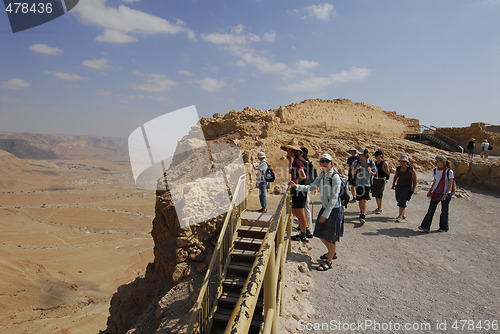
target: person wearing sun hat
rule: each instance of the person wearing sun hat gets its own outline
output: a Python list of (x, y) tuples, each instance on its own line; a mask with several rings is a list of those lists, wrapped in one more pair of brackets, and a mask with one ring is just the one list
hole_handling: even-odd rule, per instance
[(257, 178), (256, 182), (259, 189), (259, 197), (261, 209), (257, 211), (263, 213), (267, 212), (267, 199), (266, 195), (267, 187), (267, 183), (265, 179), (265, 173), (268, 167), (266, 160), (266, 156), (264, 152), (259, 152), (257, 155), (259, 162), (258, 166), (255, 166), (253, 162), (254, 162), (253, 155), (251, 159), (253, 168), (257, 171)]
[(395, 191), (395, 195), (397, 203), (399, 209), (399, 213), (396, 219), (397, 222), (400, 223), (406, 220), (405, 212), (407, 205), (407, 201), (409, 201), (412, 195), (415, 190), (417, 183), (417, 176), (414, 168), (409, 165), (409, 159), (407, 155), (401, 155), (399, 159), (400, 164), (397, 168), (393, 180), (392, 187)]
[(471, 138), (469, 142), (468, 141), (467, 150), (469, 160), (472, 160), (474, 154), (475, 142), (475, 138)]
[(375, 214), (382, 214), (382, 209), (383, 195), (386, 183), (389, 178), (390, 174), (390, 169), (387, 163), (384, 159), (383, 153), (381, 150), (377, 150), (374, 154), (376, 160), (375, 163), (377, 170), (376, 174), (373, 178), (373, 182), (371, 190), (372, 190), (372, 196), (376, 198), (377, 207), (374, 211)]
[(480, 154), (481, 158), (483, 158), (488, 159), (489, 153), (489, 147), (490, 145), (487, 139), (484, 139), (482, 143), (481, 144), (481, 150)]
[(447, 232), (449, 229), (449, 206), (452, 196), (451, 192), (452, 192), (454, 180), (454, 175), (453, 170), (449, 168), (449, 164), (446, 157), (442, 155), (435, 156), (434, 162), (436, 167), (433, 170), (433, 181), (427, 195), (430, 199), (430, 202), (428, 210), (421, 224), (418, 228), (421, 232), (429, 232), (432, 222), (434, 214), (439, 203), (441, 203), (441, 212), (439, 222), (439, 228), (438, 232)]
[[(287, 145), (283, 145), (279, 148), (287, 152), (288, 165), (288, 169), (291, 176), (291, 180), (296, 184), (303, 184), (303, 182), (306, 178), (305, 169), (305, 162), (302, 157), (303, 151), (293, 138)], [(291, 237), (291, 240), (306, 242), (308, 237), (313, 237), (307, 225), (307, 221), (305, 213), (305, 206), (307, 198), (307, 194), (304, 192), (298, 191), (294, 188), (291, 189), (292, 207), (292, 213), (299, 221), (300, 233)]]
[(309, 192), (320, 188), (321, 199), (322, 207), (318, 214), (318, 216), (314, 231), (314, 236), (319, 238), (323, 242), (327, 249), (327, 253), (324, 254), (319, 258), (326, 261), (317, 267), (317, 271), (325, 271), (332, 268), (332, 260), (337, 258), (336, 250), (337, 248), (337, 243), (343, 235), (344, 225), (344, 210), (338, 195), (341, 187), (341, 180), (339, 174), (334, 170), (332, 162), (332, 157), (329, 153), (321, 154), (320, 161), (321, 172), (310, 185), (299, 185), (292, 181), (288, 182), (290, 186), (298, 191), (304, 191)]
[(365, 224), (365, 220), (367, 208), (367, 201), (370, 200), (371, 181), (371, 177), (376, 175), (377, 170), (376, 166), (372, 161), (368, 159), (368, 149), (364, 148), (358, 151), (359, 159), (353, 163), (351, 174), (356, 176), (356, 200), (358, 201), (360, 212), (359, 220), (361, 225)]

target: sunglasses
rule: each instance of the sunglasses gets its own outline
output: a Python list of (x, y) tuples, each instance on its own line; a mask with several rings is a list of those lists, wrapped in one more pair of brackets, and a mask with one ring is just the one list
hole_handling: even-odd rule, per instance
[(332, 161), (328, 160), (321, 160), (318, 162), (323, 163), (329, 163)]

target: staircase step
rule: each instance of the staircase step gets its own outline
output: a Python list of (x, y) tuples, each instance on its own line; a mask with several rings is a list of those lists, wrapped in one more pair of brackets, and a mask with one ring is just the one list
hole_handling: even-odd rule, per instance
[[(232, 305), (233, 309), (236, 304), (239, 298), (239, 294), (234, 292), (224, 292), (219, 299), (218, 305), (225, 305), (223, 306), (229, 305), (227, 306)], [(261, 294), (259, 299), (258, 299), (255, 312), (262, 313), (263, 307), (263, 301), (262, 294)], [(231, 308), (229, 307), (222, 307), (225, 308)]]
[(253, 264), (257, 255), (257, 251), (243, 250), (234, 250), (231, 254), (231, 261), (244, 262), (251, 263)]
[(260, 248), (262, 244), (262, 239), (250, 238), (239, 237), (235, 240), (234, 247), (235, 249), (244, 250), (249, 250), (258, 251)]
[(242, 237), (253, 238), (263, 239), (267, 233), (268, 229), (267, 227), (257, 226), (252, 226), (249, 225), (245, 226), (241, 226), (238, 230), (238, 236)]
[[(216, 312), (214, 313), (213, 318), (214, 322), (212, 328), (211, 333), (220, 333), (217, 331), (221, 328), (226, 326), (231, 317), (233, 309), (218, 308)], [(250, 328), (248, 333), (259, 333), (259, 330), (263, 321), (263, 317), (261, 313), (254, 313), (254, 316), (251, 322)]]
[(233, 277), (226, 277), (222, 283), (224, 292), (232, 292), (241, 293), (247, 278), (245, 277), (231, 276)]
[(227, 270), (228, 274), (235, 274), (233, 275), (248, 277), (249, 274), (252, 267), (253, 263), (243, 262), (239, 262), (231, 261), (231, 262), (228, 266)]

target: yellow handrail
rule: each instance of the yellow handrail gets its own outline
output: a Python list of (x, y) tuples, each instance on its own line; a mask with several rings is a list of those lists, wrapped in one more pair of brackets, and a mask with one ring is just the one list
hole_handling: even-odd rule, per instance
[(194, 304), (187, 333), (207, 333), (211, 326), (211, 321), (220, 292), (221, 283), (225, 274), (230, 257), (229, 256), (238, 229), (241, 222), (240, 218), (241, 214), (246, 208), (247, 187), (246, 176), (242, 175), (239, 180), (237, 185), (216, 245), (202, 286), (197, 300)]
[(291, 216), (290, 192), (288, 189), (286, 193), (282, 198), (274, 216), (272, 222), (260, 248), (249, 275), (234, 309), (225, 331), (226, 334), (248, 333), (261, 288), (264, 281), (264, 314), (265, 318), (264, 328), (266, 333), (278, 334), (278, 320), (281, 313), (282, 280), (284, 264), (286, 259), (286, 254), (291, 252), (290, 242), (292, 215)]

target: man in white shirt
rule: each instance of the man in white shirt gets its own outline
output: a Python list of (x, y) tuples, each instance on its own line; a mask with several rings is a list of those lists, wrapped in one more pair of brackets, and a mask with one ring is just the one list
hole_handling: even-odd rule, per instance
[(484, 140), (481, 145), (481, 153), (480, 151), (481, 158), (485, 158), (487, 159), (489, 155), (489, 147), (490, 145), (487, 139), (484, 139)]

